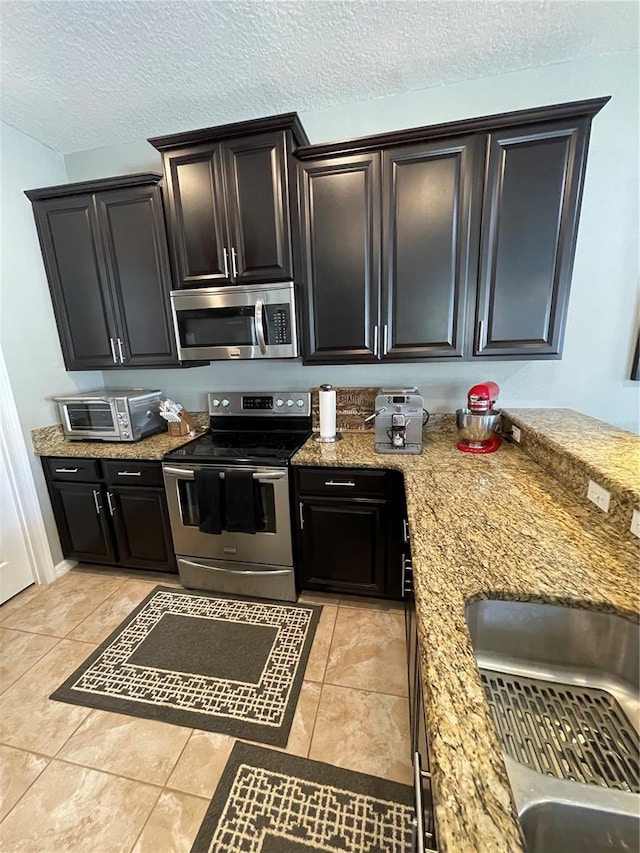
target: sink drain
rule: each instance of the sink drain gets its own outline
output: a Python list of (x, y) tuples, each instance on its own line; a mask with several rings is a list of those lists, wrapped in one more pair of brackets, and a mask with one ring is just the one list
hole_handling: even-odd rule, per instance
[(639, 776), (640, 748), (638, 735), (620, 706), (610, 694), (601, 690), (546, 681), (484, 670), (480, 670), (491, 713), (505, 751), (515, 760), (543, 774), (635, 793), (640, 792)]

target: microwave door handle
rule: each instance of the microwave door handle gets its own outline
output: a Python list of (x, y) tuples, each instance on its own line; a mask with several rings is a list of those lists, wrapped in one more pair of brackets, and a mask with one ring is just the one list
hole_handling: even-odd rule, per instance
[(263, 319), (264, 317), (264, 303), (262, 298), (256, 299), (254, 319), (256, 336), (260, 350), (264, 356), (267, 352), (266, 342), (265, 340)]

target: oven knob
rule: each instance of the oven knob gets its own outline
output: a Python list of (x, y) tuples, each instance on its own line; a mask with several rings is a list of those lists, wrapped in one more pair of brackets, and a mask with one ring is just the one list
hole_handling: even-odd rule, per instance
[(214, 407), (218, 407), (220, 404), (220, 400), (216, 398), (214, 398), (211, 402)]
[(222, 400), (221, 405), (226, 408), (226, 406), (227, 408), (230, 404), (229, 400), (225, 398), (225, 399)]
[(296, 403), (297, 406), (299, 407), (303, 407), (304, 405), (304, 400), (300, 399), (298, 399)]
[(292, 399), (288, 399), (286, 402), (287, 407), (291, 408), (294, 404), (294, 402)]
[(129, 432), (125, 430), (122, 434), (124, 438), (128, 438), (130, 434), (129, 433)]
[(282, 407), (284, 403), (283, 399), (279, 398), (277, 399), (276, 399), (275, 403), (277, 407)]

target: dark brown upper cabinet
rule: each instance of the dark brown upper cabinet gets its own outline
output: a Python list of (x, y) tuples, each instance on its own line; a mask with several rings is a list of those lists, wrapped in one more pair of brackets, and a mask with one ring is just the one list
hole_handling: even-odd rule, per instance
[(151, 139), (151, 144), (162, 152), (166, 179), (174, 280), (178, 288), (205, 287), (293, 280), (294, 256), (291, 231), (298, 232), (291, 204), (290, 170), (289, 165), (293, 148), (308, 141), (296, 113)]
[(72, 184), (25, 192), (32, 203), (66, 368), (76, 370), (176, 366), (178, 362), (169, 306), (170, 272), (159, 175), (141, 174), (78, 184)]
[(462, 356), (467, 296), (474, 293), (482, 195), (482, 169), (484, 150), (482, 137), (472, 137), (387, 149), (382, 152), (382, 195), (383, 203), (380, 355), (385, 361)]
[(590, 118), (579, 118), (528, 126), (512, 127), (490, 135), (484, 203), (482, 243), (474, 346), (473, 355), (499, 357), (507, 356), (560, 358), (567, 312), (582, 188), (585, 170)]
[(307, 284), (305, 312), (306, 362), (333, 363), (377, 361), (379, 349), (380, 200), (380, 177), (379, 154), (372, 153), (359, 156), (306, 161), (300, 165), (299, 176), (303, 266), (303, 276)]
[(565, 324), (591, 120), (609, 99), (601, 98), (298, 148), (303, 267), (306, 290), (305, 331), (305, 363), (405, 361), (493, 356), (524, 359), (560, 357)]
[(309, 290), (306, 314), (307, 363), (400, 361), (462, 355), (467, 293), (474, 292), (482, 194), (482, 141), (474, 136), (434, 143), (391, 148), (349, 157), (333, 157), (301, 162), (299, 179), (304, 271)]

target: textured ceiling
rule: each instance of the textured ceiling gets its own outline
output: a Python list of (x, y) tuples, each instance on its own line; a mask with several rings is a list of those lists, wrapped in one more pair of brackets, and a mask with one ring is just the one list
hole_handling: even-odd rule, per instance
[(139, 140), (150, 136), (293, 110), (310, 110), (582, 57), (631, 50), (638, 45), (638, 5), (634, 2), (586, 0), (453, 0), (446, 2), (399, 0), (311, 0), (236, 2), (200, 0), (53, 0), (4, 0), (0, 3), (1, 119), (64, 153)]

